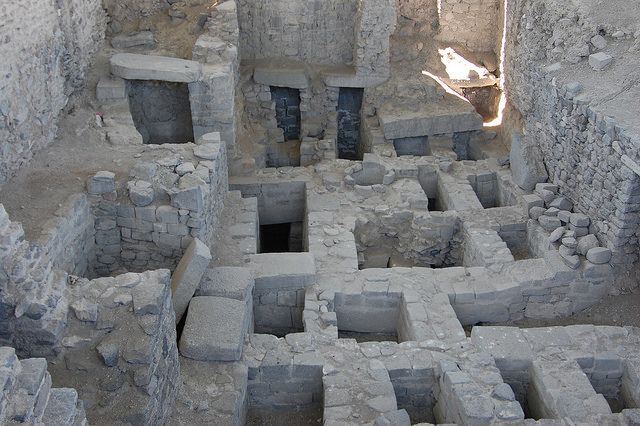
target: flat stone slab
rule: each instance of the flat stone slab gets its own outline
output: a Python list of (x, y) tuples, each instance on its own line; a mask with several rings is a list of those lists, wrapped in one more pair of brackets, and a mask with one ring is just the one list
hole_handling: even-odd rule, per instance
[(185, 312), (190, 301), (199, 285), (202, 278), (212, 258), (209, 248), (202, 242), (198, 239), (194, 238), (178, 264), (172, 277), (171, 285), (173, 294), (173, 305), (176, 317), (176, 323), (180, 321)]
[(110, 61), (112, 74), (125, 79), (134, 80), (156, 80), (188, 83), (200, 80), (202, 73), (202, 67), (199, 62), (168, 57), (126, 53), (119, 53), (111, 57)]
[(219, 267), (217, 268), (211, 268), (207, 270), (200, 284), (199, 288), (196, 292), (196, 296), (214, 296), (245, 301), (252, 297), (252, 293), (254, 286), (254, 280), (250, 270), (242, 267)]
[(180, 341), (180, 353), (187, 358), (204, 361), (236, 361), (240, 359), (249, 318), (248, 305), (242, 301), (210, 296), (194, 297), (190, 303), (185, 326)]
[(315, 262), (312, 254), (308, 253), (265, 253), (250, 256), (250, 260), (249, 267), (253, 274), (255, 281), (255, 287), (258, 289), (275, 288), (303, 288), (314, 284), (316, 280), (316, 271)]
[(441, 100), (413, 108), (393, 106), (383, 106), (379, 112), (380, 122), (386, 139), (391, 140), (402, 138), (425, 136), (479, 130), (483, 128), (483, 120), (471, 104), (453, 96), (448, 96)]
[(270, 86), (294, 88), (295, 89), (304, 89), (309, 87), (309, 81), (304, 68), (303, 67), (289, 66), (276, 67), (272, 66), (255, 66), (253, 79), (257, 83)]

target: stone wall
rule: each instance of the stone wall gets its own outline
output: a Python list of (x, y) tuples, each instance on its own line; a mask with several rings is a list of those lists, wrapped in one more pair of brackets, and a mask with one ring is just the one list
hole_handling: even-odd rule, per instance
[(41, 247), (52, 262), (53, 267), (77, 276), (92, 276), (95, 259), (95, 228), (94, 219), (87, 196), (83, 194), (75, 194), (68, 198), (66, 202), (55, 212), (55, 216), (44, 223), (39, 237), (33, 243)]
[[(104, 35), (105, 17), (99, 0), (84, 1), (80, 0), (60, 1), (31, 0), (26, 2), (5, 4), (0, 13), (0, 38), (4, 41), (0, 47), (0, 54), (4, 59), (0, 68), (0, 72), (5, 77), (0, 84), (0, 157), (0, 182), (6, 181), (14, 173), (31, 159), (35, 152), (53, 141), (57, 130), (58, 116), (67, 103), (70, 95), (83, 85), (86, 70), (93, 54), (100, 45)], [(28, 17), (28, 25), (24, 22)]]
[(10, 221), (4, 207), (0, 206), (0, 272), (0, 307), (0, 344), (11, 346), (22, 356), (42, 356), (51, 354), (58, 348), (66, 322), (68, 305), (64, 291), (66, 284), (66, 276), (62, 273), (54, 270), (48, 256), (44, 252), (45, 248), (31, 244), (25, 240), (23, 228), (19, 223)]
[(473, 51), (485, 52), (496, 51), (496, 41), (500, 40), (501, 32), (499, 24), (501, 20), (500, 14), (500, 0), (442, 0), (440, 6), (440, 38), (446, 41), (459, 44)]
[[(172, 146), (176, 154), (153, 159), (142, 159), (134, 166), (127, 181), (121, 181), (117, 187), (115, 174), (100, 171), (89, 183), (90, 198), (95, 219), (96, 262), (95, 271), (97, 275), (108, 275), (118, 271), (140, 271), (158, 268), (174, 268), (188, 245), (195, 238), (208, 242), (220, 218), (227, 189), (227, 160), (224, 142), (207, 140), (211, 143), (175, 145), (163, 145), (163, 147)], [(210, 136), (220, 139), (217, 134), (204, 135), (203, 143)], [(102, 178), (108, 184), (98, 185)]]
[(110, 424), (123, 422), (142, 425), (164, 424), (170, 415), (176, 395), (180, 376), (174, 312), (172, 303), (169, 270), (163, 269), (140, 274), (128, 273), (120, 276), (93, 280), (81, 279), (69, 286), (70, 311), (61, 354), (51, 364), (51, 374), (56, 385), (77, 386), (79, 395), (86, 403), (90, 422)]
[(593, 105), (577, 94), (582, 86), (579, 82), (559, 83), (550, 72), (563, 66), (558, 62), (550, 68), (544, 65), (556, 61), (575, 65), (589, 55), (589, 41), (597, 32), (598, 27), (587, 19), (581, 19), (578, 11), (551, 4), (522, 0), (510, 3), (507, 22), (506, 85), (509, 102), (522, 115), (524, 124), (524, 144), (538, 145), (551, 182), (559, 186), (561, 192), (574, 202), (574, 210), (588, 215), (592, 222), (590, 232), (595, 233), (602, 244), (613, 251), (613, 264), (628, 267), (638, 264), (638, 239), (640, 231), (637, 214), (640, 209), (640, 182), (637, 165), (640, 160), (637, 148), (638, 139), (608, 116), (600, 105)]
[(286, 0), (239, 0), (238, 5), (238, 15), (241, 32), (240, 43), (240, 55), (242, 60), (249, 60), (265, 58), (285, 58), (294, 59), (309, 63), (328, 65), (346, 64), (352, 62), (354, 47), (354, 22), (359, 2), (352, 0), (332, 0), (303, 2)]

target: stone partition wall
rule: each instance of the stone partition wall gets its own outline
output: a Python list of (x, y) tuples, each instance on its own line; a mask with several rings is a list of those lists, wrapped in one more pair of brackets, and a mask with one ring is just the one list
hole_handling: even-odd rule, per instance
[[(637, 213), (640, 209), (640, 155), (637, 148), (640, 141), (638, 134), (627, 130), (607, 114), (615, 110), (611, 103), (592, 103), (580, 94), (582, 83), (562, 81), (552, 73), (567, 66), (581, 70), (568, 77), (588, 80), (584, 69), (574, 66), (589, 55), (589, 41), (599, 29), (587, 19), (571, 20), (568, 16), (581, 16), (574, 6), (565, 7), (527, 0), (510, 1), (507, 22), (507, 44), (505, 72), (507, 93), (510, 104), (522, 115), (524, 126), (524, 145), (539, 146), (550, 181), (559, 186), (561, 192), (573, 201), (575, 211), (588, 215), (592, 222), (590, 232), (595, 233), (602, 245), (611, 249), (613, 253), (612, 264), (624, 268), (637, 267), (639, 258), (638, 239), (640, 232)], [(598, 75), (597, 91), (612, 91), (606, 84), (607, 74), (603, 72)], [(614, 96), (619, 87), (616, 81)], [(588, 75), (594, 73), (589, 66)]]
[(94, 276), (93, 270), (95, 259), (95, 224), (89, 201), (85, 194), (74, 194), (55, 212), (55, 216), (44, 223), (39, 237), (33, 243), (41, 247), (52, 262), (53, 267), (77, 276)]
[(295, 1), (285, 0), (238, 0), (238, 17), (240, 30), (240, 56), (243, 61), (264, 58), (287, 58), (315, 64), (330, 65), (346, 64), (352, 62), (355, 42), (354, 23), (359, 2), (354, 0)]
[(227, 189), (227, 160), (224, 142), (207, 140), (212, 135), (219, 139), (216, 133), (204, 137), (200, 142), (210, 142), (199, 145), (187, 144), (158, 146), (156, 154), (140, 160), (134, 167), (126, 181), (119, 178), (116, 186), (116, 176), (109, 172), (100, 172), (89, 181), (90, 198), (95, 219), (96, 262), (95, 271), (98, 276), (109, 275), (117, 271), (141, 271), (158, 268), (174, 268), (193, 237), (208, 242), (220, 218)]
[(0, 294), (0, 344), (14, 347), (20, 356), (48, 356), (58, 348), (67, 319), (68, 302), (65, 293), (66, 275), (53, 269), (52, 264), (43, 247), (32, 244), (25, 240), (25, 234), (20, 223), (10, 221), (4, 207), (0, 205), (0, 272), (0, 286), (3, 290)]
[(496, 43), (501, 37), (496, 36), (502, 34), (500, 23), (502, 19), (499, 14), (501, 0), (439, 0), (439, 10), (440, 36), (442, 40), (458, 44), (472, 51), (485, 52), (494, 52), (499, 53), (499, 44), (496, 50)]
[(83, 85), (86, 70), (94, 53), (100, 45), (104, 36), (105, 16), (99, 0), (74, 0), (59, 2), (40, 0), (30, 0), (5, 4), (0, 11), (0, 39), (4, 40), (0, 48), (0, 54), (4, 59), (0, 67), (1, 73), (5, 77), (0, 85), (0, 141), (0, 182), (4, 182), (33, 157), (35, 152), (53, 141), (56, 134), (59, 115), (72, 93)]

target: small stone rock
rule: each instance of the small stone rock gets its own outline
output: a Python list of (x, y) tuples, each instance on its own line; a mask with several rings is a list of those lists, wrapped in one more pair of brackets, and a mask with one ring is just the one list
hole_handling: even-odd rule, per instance
[(569, 256), (564, 256), (560, 255), (564, 263), (572, 269), (577, 269), (580, 265), (580, 260), (579, 256), (575, 255)]
[(587, 216), (581, 213), (572, 213), (570, 217), (570, 223), (576, 226), (581, 227), (588, 227), (590, 224), (590, 218)]
[(559, 210), (569, 210), (569, 211), (573, 208), (573, 204), (570, 200), (565, 197), (557, 197), (550, 203), (550, 207), (554, 207), (558, 209)]
[(564, 210), (560, 210), (557, 215), (558, 218), (565, 224), (570, 222), (570, 217), (572, 213), (570, 211)]
[(544, 215), (545, 210), (543, 207), (533, 206), (529, 211), (529, 217), (534, 220), (538, 220), (540, 216)]
[(154, 199), (154, 191), (151, 183), (145, 181), (139, 180), (134, 181), (130, 181), (128, 184), (129, 196), (134, 205), (139, 206), (146, 206), (152, 203)]
[(571, 248), (564, 245), (561, 245), (559, 248), (559, 253), (564, 257), (573, 256), (575, 253), (576, 252), (575, 248)]
[(613, 59), (612, 56), (604, 52), (598, 52), (589, 56), (589, 64), (594, 70), (599, 71), (606, 69), (611, 63)]
[(603, 264), (608, 263), (611, 259), (612, 255), (611, 251), (607, 248), (601, 247), (596, 247), (589, 249), (586, 255), (587, 260), (595, 264)]
[(94, 195), (100, 195), (106, 193), (115, 192), (115, 174), (111, 172), (107, 171), (99, 171), (90, 179), (87, 185), (89, 194)]
[(494, 389), (492, 393), (492, 397), (500, 400), (509, 401), (514, 401), (515, 397), (514, 393), (512, 389), (507, 383), (502, 383), (497, 385)]
[(558, 227), (551, 233), (548, 239), (549, 243), (553, 243), (559, 240), (563, 236), (565, 228), (563, 227)]
[(547, 216), (543, 215), (538, 218), (538, 221), (543, 228), (544, 229), (549, 232), (550, 232), (561, 226), (561, 222), (560, 221), (557, 217), (551, 216)]
[(600, 35), (595, 35), (597, 36), (592, 37), (590, 41), (593, 46), (598, 50), (602, 50), (606, 48), (607, 46), (607, 42), (605, 38)]
[(549, 216), (557, 216), (557, 215), (559, 211), (560, 210), (554, 207), (550, 207), (552, 208), (548, 208), (544, 213), (544, 215)]
[(599, 242), (595, 235), (590, 234), (585, 236), (578, 239), (577, 247), (576, 250), (578, 254), (585, 256), (590, 249), (594, 248), (599, 247)]
[(117, 363), (119, 351), (117, 344), (111, 341), (106, 341), (106, 338), (105, 341), (101, 342), (96, 348), (106, 366), (111, 367), (115, 366)]
[(565, 237), (563, 238), (562, 239), (562, 244), (567, 247), (574, 249), (577, 247), (577, 241), (575, 238), (571, 237)]
[(194, 172), (196, 170), (194, 165), (190, 162), (186, 162), (181, 164), (176, 167), (176, 173), (181, 176), (185, 175), (185, 174)]

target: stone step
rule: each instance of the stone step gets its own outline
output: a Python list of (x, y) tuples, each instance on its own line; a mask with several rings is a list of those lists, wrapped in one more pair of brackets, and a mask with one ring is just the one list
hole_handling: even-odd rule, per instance
[(76, 424), (78, 401), (78, 395), (76, 390), (71, 388), (56, 388), (51, 390), (44, 414), (42, 418), (42, 423), (46, 425), (69, 426)]
[(196, 360), (209, 361), (238, 361), (242, 354), (242, 349), (250, 318), (249, 305), (244, 301), (211, 296), (200, 296), (192, 299), (188, 309), (186, 323), (180, 341), (180, 351), (183, 356)]

